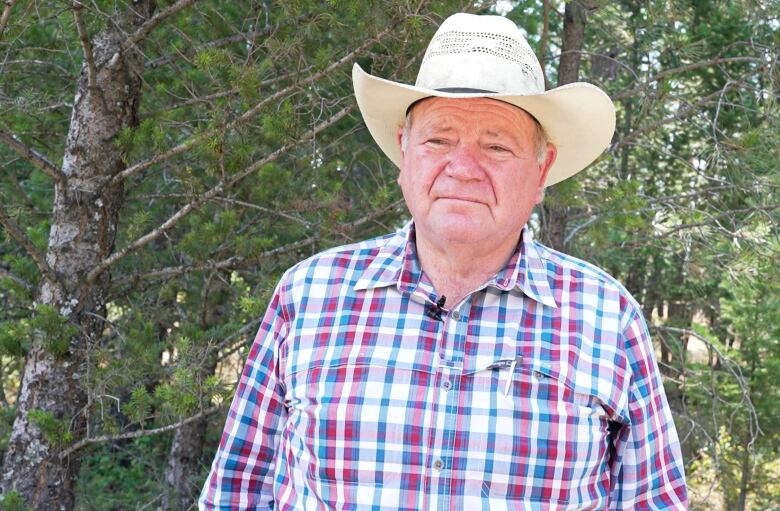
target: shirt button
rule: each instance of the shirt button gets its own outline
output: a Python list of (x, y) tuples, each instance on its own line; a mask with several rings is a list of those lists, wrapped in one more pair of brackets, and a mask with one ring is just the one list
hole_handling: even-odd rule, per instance
[(460, 312), (456, 311), (454, 311), (451, 313), (451, 317), (456, 321), (460, 320), (461, 316)]
[(452, 388), (452, 384), (450, 380), (444, 380), (442, 384), (442, 388), (446, 391), (450, 390)]
[(441, 471), (444, 467), (444, 463), (441, 459), (437, 459), (436, 461), (435, 459), (433, 466), (437, 471)]

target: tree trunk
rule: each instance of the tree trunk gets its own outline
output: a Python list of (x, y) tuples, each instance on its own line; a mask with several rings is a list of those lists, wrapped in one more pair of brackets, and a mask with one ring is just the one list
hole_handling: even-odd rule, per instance
[[(206, 417), (185, 425), (175, 430), (169, 454), (165, 477), (168, 492), (164, 495), (162, 509), (171, 511), (189, 509), (195, 501), (199, 493), (202, 483), (200, 478), (203, 449), (208, 422)], [(206, 362), (203, 367), (203, 374), (213, 374), (216, 367), (216, 356)]]
[[(588, 10), (592, 7), (589, 3), (581, 0), (573, 0), (565, 5), (562, 50), (558, 71), (558, 86), (574, 82), (578, 80), (580, 61)], [(568, 207), (561, 203), (561, 199), (556, 189), (552, 188), (547, 190), (547, 199), (541, 205), (540, 218), (542, 225), (540, 238), (543, 243), (557, 250), (565, 250), (565, 239), (568, 220)]]
[(79, 332), (71, 337), (66, 353), (49, 349), (44, 333), (37, 330), (33, 335), (23, 371), (13, 429), (3, 462), (2, 489), (4, 493), (16, 491), (33, 510), (69, 510), (74, 504), (74, 485), (80, 464), (78, 457), (62, 460), (59, 454), (70, 438), (46, 436), (30, 416), (31, 411), (42, 411), (57, 419), (76, 441), (81, 438), (88, 429), (88, 392), (80, 382), (86, 368), (88, 353), (103, 332), (109, 277), (107, 273), (90, 284), (84, 276), (113, 251), (119, 211), (123, 201), (122, 185), (106, 186), (107, 179), (124, 168), (124, 163), (114, 140), (120, 129), (135, 125), (141, 85), (142, 55), (136, 50), (122, 51), (121, 44), (129, 27), (147, 20), (154, 6), (151, 0), (134, 2), (132, 19), (127, 19), (124, 27), (112, 23), (88, 45), (94, 58), (92, 73), (95, 87), (90, 87), (90, 68), (85, 60), (77, 86), (63, 160), (62, 170), (67, 178), (56, 184), (46, 261), (57, 277), (57, 282), (43, 278), (36, 297), (36, 304), (52, 306)]
[[(202, 482), (201, 475), (201, 462), (208, 421), (205, 417), (174, 430), (165, 476), (168, 491), (163, 498), (162, 509), (174, 511), (189, 509), (195, 501), (199, 493)], [(221, 278), (215, 274), (211, 274), (204, 284), (200, 301), (202, 310), (199, 324), (202, 331), (206, 331), (221, 322), (232, 298), (229, 284), (229, 273), (224, 273)], [(216, 353), (208, 356), (198, 368), (198, 375), (203, 379), (214, 374), (218, 358)]]

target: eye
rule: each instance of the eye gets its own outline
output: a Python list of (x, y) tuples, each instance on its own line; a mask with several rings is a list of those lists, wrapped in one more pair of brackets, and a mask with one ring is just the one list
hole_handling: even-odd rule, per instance
[(431, 138), (426, 141), (426, 143), (433, 145), (439, 146), (448, 144), (446, 143), (448, 142), (444, 139), (438, 138)]
[(503, 146), (494, 144), (489, 146), (490, 151), (494, 152), (501, 153), (509, 152), (509, 149)]

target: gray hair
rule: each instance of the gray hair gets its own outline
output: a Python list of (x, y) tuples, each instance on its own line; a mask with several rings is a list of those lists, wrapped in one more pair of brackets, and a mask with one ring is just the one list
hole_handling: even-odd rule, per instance
[[(546, 160), (547, 146), (550, 141), (549, 137), (541, 125), (536, 118), (529, 114), (535, 125), (536, 130), (536, 138), (535, 142), (536, 146), (536, 155), (538, 163), (541, 164)], [(408, 146), (409, 136), (412, 124), (412, 117), (414, 108), (413, 107), (408, 110), (403, 127), (401, 138), (401, 149), (405, 152)]]

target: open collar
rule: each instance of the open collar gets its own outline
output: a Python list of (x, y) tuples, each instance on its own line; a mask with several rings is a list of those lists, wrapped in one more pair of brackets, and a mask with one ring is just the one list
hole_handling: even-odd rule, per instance
[[(385, 241), (372, 261), (365, 269), (353, 288), (359, 290), (386, 287), (395, 285), (401, 293), (414, 293), (422, 277), (422, 273), (416, 251), (414, 224), (410, 221), (403, 227)], [(517, 288), (530, 298), (544, 305), (557, 308), (557, 304), (553, 295), (548, 278), (546, 266), (538, 251), (530, 231), (525, 227), (522, 231), (518, 247), (503, 269), (490, 280), (486, 285), (507, 291)]]

